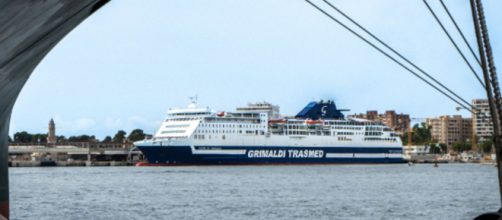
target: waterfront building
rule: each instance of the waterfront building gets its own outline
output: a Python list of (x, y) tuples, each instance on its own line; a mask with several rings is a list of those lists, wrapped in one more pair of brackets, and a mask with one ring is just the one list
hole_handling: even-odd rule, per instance
[(394, 130), (398, 135), (402, 135), (408, 131), (410, 127), (410, 116), (407, 114), (397, 114), (395, 110), (388, 110), (383, 114), (379, 114), (378, 111), (372, 110), (367, 110), (366, 114), (360, 113), (362, 114), (355, 114), (348, 117), (355, 118), (360, 118), (382, 123)]
[(407, 159), (411, 159), (414, 156), (419, 156), (426, 155), (430, 154), (430, 146), (426, 145), (413, 145), (411, 146), (403, 146), (404, 154)]
[(472, 106), (476, 109), (473, 109), (472, 119), (473, 127), (473, 131), (476, 137), (478, 138), (479, 142), (483, 142), (491, 139), (493, 135), (493, 127), (488, 101), (487, 99), (472, 99)]
[(50, 123), (49, 121), (48, 129), (47, 144), (50, 145), (55, 145), (57, 141), (56, 132), (56, 126), (54, 121), (51, 117)]
[(431, 129), (432, 140), (445, 144), (449, 147), (451, 147), (453, 143), (460, 142), (472, 142), (472, 122), (471, 118), (463, 118), (459, 115), (455, 115), (451, 116), (446, 115), (444, 116), (440, 116), (436, 118), (427, 118), (426, 123)]

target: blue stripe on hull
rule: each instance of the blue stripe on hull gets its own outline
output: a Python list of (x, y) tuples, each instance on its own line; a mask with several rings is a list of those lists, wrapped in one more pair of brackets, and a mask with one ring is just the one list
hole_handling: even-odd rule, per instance
[[(387, 147), (377, 148), (336, 147), (315, 148), (307, 147), (214, 147), (198, 146), (195, 148), (204, 149), (208, 149), (215, 148), (225, 150), (246, 150), (246, 154), (192, 154), (192, 149), (188, 146), (171, 146), (167, 147), (151, 146), (138, 146), (146, 157), (149, 163), (158, 164), (180, 164), (200, 165), (229, 164), (272, 164), (276, 163), (285, 164), (306, 164), (311, 163), (315, 164), (324, 163), (401, 163), (406, 162), (401, 158), (389, 158), (374, 156), (376, 157), (356, 158), (327, 158), (325, 154), (332, 153), (363, 153), (367, 154), (376, 153), (380, 154), (385, 153), (402, 153), (402, 148), (391, 148)], [(323, 150), (323, 157), (315, 158), (290, 158), (287, 154), (283, 157), (268, 157), (252, 158), (248, 157), (249, 150), (295, 150), (293, 149), (304, 150)]]

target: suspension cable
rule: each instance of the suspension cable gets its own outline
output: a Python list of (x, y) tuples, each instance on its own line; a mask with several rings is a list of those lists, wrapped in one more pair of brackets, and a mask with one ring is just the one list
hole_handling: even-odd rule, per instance
[(466, 109), (472, 113), (474, 113), (474, 111), (464, 105), (454, 98), (449, 95), (439, 88), (418, 74), (402, 63), (397, 60), (393, 57), (371, 42), (356, 32), (322, 9), (308, 0), (304, 0), (307, 2), (312, 6), (331, 19), (340, 25), (360, 39), (362, 40), (381, 53), (385, 56), (393, 61), (411, 73), (415, 76), (423, 81), (456, 103), (462, 107)]
[(428, 9), (431, 14), (435, 19), (440, 26), (443, 31), (447, 36), (458, 52), (471, 71), (480, 83), (484, 89), (485, 88), (487, 87), (485, 85), (474, 69), (461, 50), (449, 33), (440, 20), (434, 11), (427, 2), (426, 0), (423, 0), (424, 4), (426, 5)]
[(471, 104), (451, 90), (446, 86), (437, 80), (421, 68), (405, 57), (400, 53), (372, 33), (357, 22), (349, 16), (332, 4), (328, 1), (327, 0), (323, 0), (323, 1), (340, 14), (351, 22), (380, 43), (384, 46), (409, 64), (414, 67), (423, 74), (443, 88), (445, 89), (457, 98), (459, 99), (467, 105), (472, 108), (474, 108)]
[(480, 60), (474, 51), (472, 47), (468, 41), (467, 40), (464, 34), (457, 23), (453, 16), (446, 5), (443, 1), (444, 0), (440, 0), (440, 2), (442, 6), (448, 15), (450, 19), (459, 33), (467, 47), (468, 47), (471, 53), (481, 67), (481, 62)]

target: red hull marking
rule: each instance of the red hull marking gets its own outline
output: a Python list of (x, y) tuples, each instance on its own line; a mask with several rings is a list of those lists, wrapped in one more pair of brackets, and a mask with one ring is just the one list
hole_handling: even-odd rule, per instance
[(9, 202), (7, 201), (3, 201), (5, 202), (0, 202), (0, 218), (1, 220), (8, 219), (9, 217)]

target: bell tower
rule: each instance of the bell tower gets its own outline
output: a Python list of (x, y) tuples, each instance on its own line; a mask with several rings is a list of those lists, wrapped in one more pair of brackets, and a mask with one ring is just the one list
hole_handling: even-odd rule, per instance
[(47, 144), (50, 145), (55, 145), (57, 141), (55, 130), (55, 124), (53, 119), (51, 117), (50, 123), (49, 121), (48, 131)]

